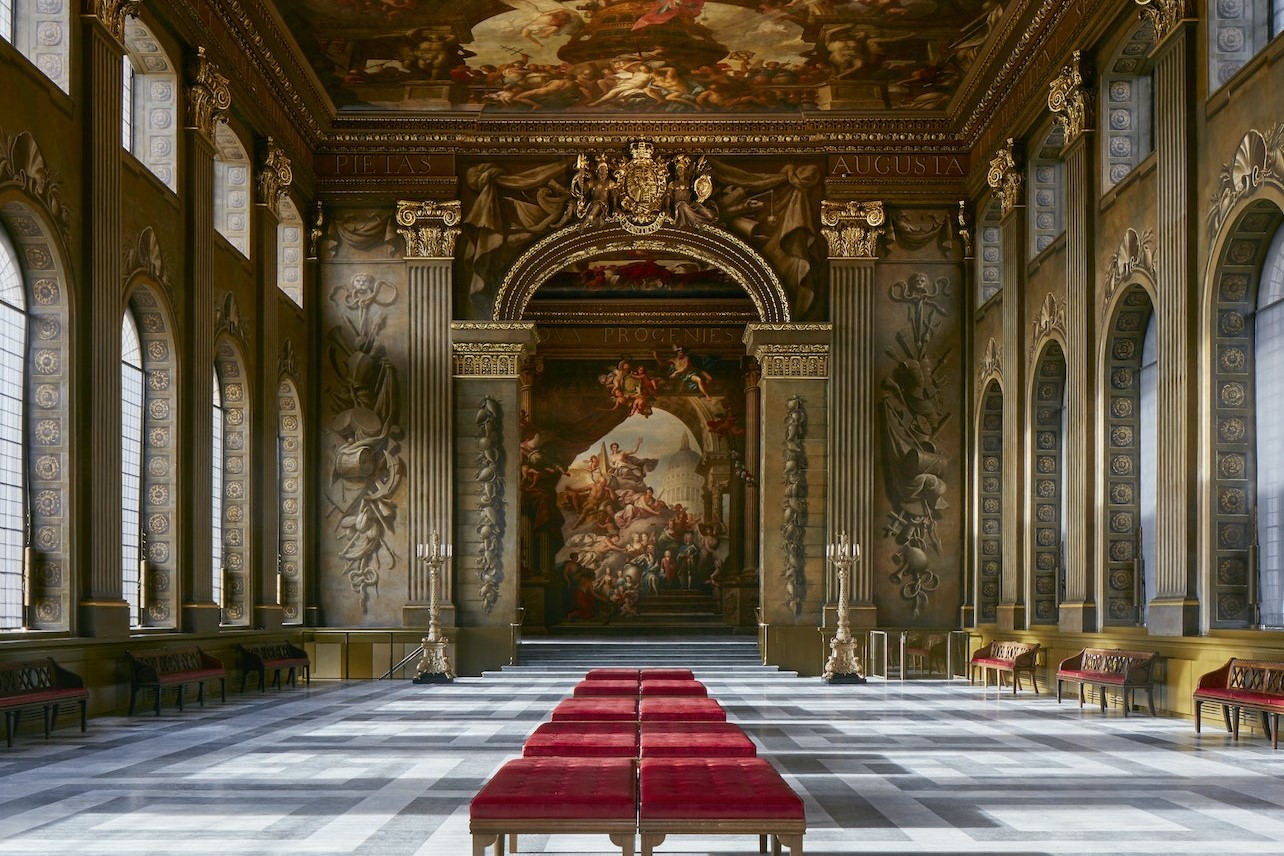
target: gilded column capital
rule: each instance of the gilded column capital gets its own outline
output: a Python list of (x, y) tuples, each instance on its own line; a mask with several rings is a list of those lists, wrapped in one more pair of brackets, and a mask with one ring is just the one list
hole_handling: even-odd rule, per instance
[(135, 15), (143, 0), (83, 0), (82, 7), (85, 15), (97, 18), (116, 40), (123, 43), (125, 20), (127, 16)]
[(187, 63), (186, 114), (186, 127), (198, 131), (212, 144), (214, 140), (215, 123), (222, 120), (224, 113), (231, 105), (231, 96), (228, 79), (219, 73), (217, 66), (207, 55), (205, 47), (196, 47)]
[(434, 200), (418, 201), (400, 200), (397, 206), (396, 219), (399, 233), (405, 241), (407, 259), (454, 258), (455, 243), (460, 231), (457, 227), (461, 219), (461, 203), (457, 201), (438, 201)]
[(855, 201), (837, 202), (824, 200), (821, 209), (822, 234), (829, 244), (829, 258), (848, 258), (871, 259), (878, 258), (878, 240), (886, 234), (886, 215), (882, 201), (866, 202)]
[(822, 343), (804, 343), (800, 344), (780, 343), (761, 344), (755, 349), (754, 356), (761, 368), (761, 378), (802, 379), (829, 379), (830, 346)]
[(1190, 0), (1135, 0), (1143, 17), (1151, 22), (1155, 30), (1155, 44), (1161, 43), (1182, 21), (1196, 17)]
[(1050, 84), (1048, 107), (1057, 122), (1063, 125), (1065, 130), (1065, 144), (1069, 145), (1091, 127), (1093, 119), (1093, 95), (1088, 86), (1092, 76), (1091, 69), (1079, 50), (1075, 50), (1068, 62)]
[(1013, 138), (1008, 138), (1007, 145), (997, 151), (995, 157), (991, 160), (987, 177), (987, 182), (1000, 202), (1002, 216), (1006, 218), (1020, 203), (1024, 180), (1023, 172), (1017, 165), (1018, 150)]
[(529, 352), (528, 344), (517, 342), (453, 342), (452, 347), (452, 374), (456, 377), (487, 378), (520, 378), (524, 361)]
[(269, 136), (260, 145), (260, 159), (257, 178), (258, 203), (275, 210), (280, 199), (288, 190), (292, 183), (293, 178), (291, 162), (282, 149), (274, 143), (273, 138)]

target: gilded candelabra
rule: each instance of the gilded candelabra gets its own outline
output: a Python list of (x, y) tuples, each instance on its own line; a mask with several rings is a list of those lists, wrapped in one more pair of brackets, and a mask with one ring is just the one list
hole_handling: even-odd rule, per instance
[(427, 636), (421, 640), (422, 654), (413, 682), (417, 684), (450, 682), (455, 677), (447, 649), (447, 640), (441, 630), (438, 597), (439, 578), (442, 567), (451, 554), (450, 546), (441, 543), (438, 532), (433, 530), (429, 544), (419, 544), (416, 548), (417, 558), (427, 564), (429, 571), (429, 627)]
[(839, 583), (837, 614), (837, 629), (830, 645), (831, 653), (826, 663), (822, 679), (829, 683), (865, 683), (866, 679), (862, 673), (854, 639), (851, 634), (848, 612), (848, 584), (852, 567), (860, 561), (860, 546), (850, 542), (846, 532), (841, 532), (837, 543), (827, 545), (827, 559), (836, 567)]

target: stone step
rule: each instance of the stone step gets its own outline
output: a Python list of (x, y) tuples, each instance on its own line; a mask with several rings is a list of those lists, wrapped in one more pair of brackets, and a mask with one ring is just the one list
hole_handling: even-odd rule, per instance
[(624, 641), (612, 638), (586, 637), (581, 639), (559, 639), (523, 640), (518, 658), (521, 665), (600, 666), (618, 665), (623, 666), (686, 666), (692, 668), (716, 668), (723, 665), (757, 666), (761, 664), (756, 638), (717, 640), (701, 637), (657, 640), (635, 639)]

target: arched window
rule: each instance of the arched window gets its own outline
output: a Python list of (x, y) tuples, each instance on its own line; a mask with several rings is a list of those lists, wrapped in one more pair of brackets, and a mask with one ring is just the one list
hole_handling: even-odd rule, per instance
[(142, 462), (145, 389), (143, 355), (137, 327), (132, 312), (127, 310), (123, 316), (121, 336), (121, 460), (122, 546), (122, 594), (130, 609), (131, 626), (140, 626), (144, 612), (141, 595), (142, 529)]
[(1030, 187), (1029, 198), (1029, 214), (1030, 254), (1032, 259), (1048, 248), (1065, 230), (1064, 203), (1064, 164), (1060, 157), (1064, 142), (1064, 128), (1060, 125), (1054, 125), (1030, 159), (1029, 174)]
[(1140, 430), (1139, 505), (1139, 525), (1141, 530), (1143, 577), (1140, 606), (1143, 624), (1148, 621), (1148, 604), (1156, 592), (1157, 549), (1156, 526), (1158, 483), (1157, 454), (1158, 435), (1157, 422), (1157, 400), (1158, 360), (1156, 315), (1152, 312), (1144, 335), (1139, 376), (1139, 426)]
[(1227, 82), (1275, 36), (1284, 31), (1284, 3), (1279, 0), (1208, 0), (1208, 34), (1209, 90), (1215, 91)]
[(1045, 344), (1036, 364), (1031, 400), (1034, 446), (1032, 453), (1033, 477), (1031, 507), (1033, 536), (1030, 604), (1032, 608), (1031, 624), (1057, 624), (1063, 573), (1064, 426), (1066, 362), (1061, 345), (1054, 340)]
[(215, 604), (224, 607), (224, 576), (223, 502), (225, 474), (225, 454), (224, 441), (225, 419), (223, 405), (222, 384), (216, 367), (213, 373), (212, 394), (211, 488), (211, 504), (212, 596)]
[(72, 0), (0, 0), (0, 37), (9, 42), (65, 93), (69, 93), (70, 27)]
[(992, 201), (987, 207), (978, 227), (978, 274), (980, 285), (979, 305), (987, 302), (1002, 290), (1003, 278), (1002, 236), (1000, 218), (1000, 207), (997, 201)]
[(1153, 70), (1148, 60), (1154, 41), (1154, 28), (1147, 18), (1142, 20), (1115, 49), (1101, 76), (1101, 98), (1105, 132), (1102, 136), (1102, 189), (1107, 190), (1120, 182), (1151, 153), (1153, 145)]
[(245, 149), (236, 135), (226, 124), (219, 123), (216, 130), (215, 180), (214, 184), (215, 228), (222, 235), (243, 255), (248, 258), (250, 254), (250, 182), (251, 164)]
[(28, 322), (22, 276), (14, 249), (6, 233), (0, 228), (0, 629), (20, 629), (25, 626), (24, 601), (25, 573), (30, 560), (24, 555), (28, 537), (25, 476), (24, 407), (26, 381), (25, 374)]
[(146, 24), (131, 16), (126, 19), (124, 39), (127, 51), (124, 62), (122, 117), (124, 146), (164, 184), (172, 190), (176, 190), (178, 107), (178, 80), (176, 68)]
[(1257, 513), (1261, 624), (1270, 627), (1284, 627), (1284, 227), (1277, 232), (1265, 257), (1254, 322), (1255, 334), (1255, 383), (1257, 455)]
[(279, 416), (278, 439), (279, 493), (280, 503), (278, 543), (280, 585), (279, 598), (283, 613), (283, 621), (288, 624), (301, 623), (303, 618), (303, 584), (302, 573), (303, 525), (302, 500), (303, 440), (302, 411), (294, 382), (289, 377), (282, 377), (278, 389), (278, 410)]
[(278, 206), (278, 287), (299, 307), (303, 307), (303, 224), (300, 213), (290, 198), (283, 195)]

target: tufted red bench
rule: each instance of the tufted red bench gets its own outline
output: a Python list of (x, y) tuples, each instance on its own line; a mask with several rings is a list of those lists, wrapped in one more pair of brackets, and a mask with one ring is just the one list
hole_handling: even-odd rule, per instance
[(470, 831), (472, 835), (474, 856), (484, 856), (493, 843), (496, 856), (503, 856), (504, 836), (509, 835), (509, 848), (516, 853), (518, 834), (608, 834), (624, 856), (632, 856), (637, 825), (635, 762), (630, 759), (600, 758), (521, 758), (505, 763), (473, 799), (470, 808)]
[(1013, 677), (1013, 695), (1019, 690), (1021, 674), (1027, 674), (1037, 695), (1038, 689), (1035, 675), (1037, 654), (1040, 647), (1038, 643), (994, 640), (975, 652), (970, 661), (969, 682), (973, 680), (976, 669), (981, 668), (983, 685), (988, 686), (989, 671), (993, 670), (996, 675), (996, 684), (1000, 683), (999, 672), (1010, 672)]
[(639, 738), (637, 724), (632, 722), (570, 721), (544, 722), (526, 739), (523, 749), (523, 757), (605, 757), (634, 758), (638, 757)]
[(585, 680), (629, 680), (635, 682), (639, 681), (640, 670), (629, 668), (595, 668), (587, 672), (585, 676)]
[(636, 722), (638, 718), (638, 700), (633, 697), (598, 697), (596, 698), (572, 698), (561, 701), (554, 709), (550, 717), (552, 721), (613, 721)]
[(133, 716), (137, 693), (143, 689), (153, 689), (155, 693), (155, 714), (160, 716), (162, 691), (169, 686), (177, 687), (178, 710), (183, 711), (184, 685), (194, 683), (198, 685), (198, 702), (203, 706), (205, 681), (219, 679), (221, 700), (225, 701), (225, 685), (226, 673), (221, 661), (196, 647), (175, 649), (164, 649), (137, 654), (125, 652), (130, 665), (131, 691), (128, 714)]
[(725, 722), (726, 718), (725, 711), (716, 700), (708, 698), (676, 697), (651, 697), (642, 699), (639, 706), (639, 718), (642, 723), (653, 722), (685, 722), (702, 721)]
[(638, 697), (640, 683), (636, 680), (608, 680), (604, 679), (590, 680), (586, 679), (578, 683), (573, 690), (573, 696), (577, 698), (606, 697)]
[(669, 697), (708, 697), (707, 689), (701, 682), (693, 680), (644, 679), (640, 686), (640, 693), (642, 697), (656, 697), (660, 696)]
[(1202, 676), (1193, 694), (1196, 733), (1200, 732), (1202, 704), (1207, 703), (1220, 704), (1227, 727), (1237, 742), (1239, 735), (1239, 709), (1255, 710), (1261, 714), (1264, 732), (1270, 736), (1273, 750), (1278, 747), (1279, 716), (1284, 710), (1284, 662), (1258, 661), (1231, 658), (1224, 666)]
[(765, 851), (768, 836), (775, 838), (773, 852), (779, 853), (781, 843), (788, 847), (791, 856), (803, 856), (802, 841), (807, 827), (803, 803), (769, 762), (759, 758), (646, 758), (639, 762), (639, 791), (638, 824), (642, 856), (652, 856), (653, 850), (671, 834), (756, 834), (760, 836), (760, 850)]
[(640, 680), (695, 680), (694, 674), (690, 669), (667, 668), (651, 668), (647, 669), (642, 669), (640, 675)]
[(310, 686), (310, 661), (305, 650), (287, 642), (278, 642), (247, 645), (237, 645), (241, 654), (242, 668), (241, 692), (244, 692), (246, 681), (249, 674), (257, 673), (260, 690), (266, 691), (266, 672), (271, 669), (274, 674), (273, 687), (281, 688), (281, 670), (287, 669), (290, 685), (295, 687), (297, 674), (302, 672), (306, 685)]
[(1119, 689), (1123, 694), (1122, 703), (1124, 715), (1128, 715), (1132, 705), (1132, 692), (1136, 689), (1146, 689), (1150, 715), (1155, 716), (1153, 697), (1153, 667), (1156, 654), (1152, 653), (1112, 649), (1086, 648), (1077, 654), (1063, 661), (1057, 672), (1057, 703), (1062, 700), (1062, 682), (1077, 683), (1080, 708), (1084, 703), (1084, 685), (1089, 684), (1101, 687), (1100, 703), (1102, 711), (1107, 710), (1106, 687)]
[(0, 708), (5, 714), (6, 744), (11, 747), (24, 709), (42, 707), (45, 740), (47, 740), (56, 723), (59, 707), (63, 703), (79, 702), (81, 731), (86, 731), (88, 693), (81, 678), (70, 671), (58, 666), (52, 658), (43, 658), (39, 660), (0, 664)]
[(640, 742), (640, 758), (675, 757), (756, 757), (756, 746), (737, 724), (723, 722), (646, 722), (641, 725)]

